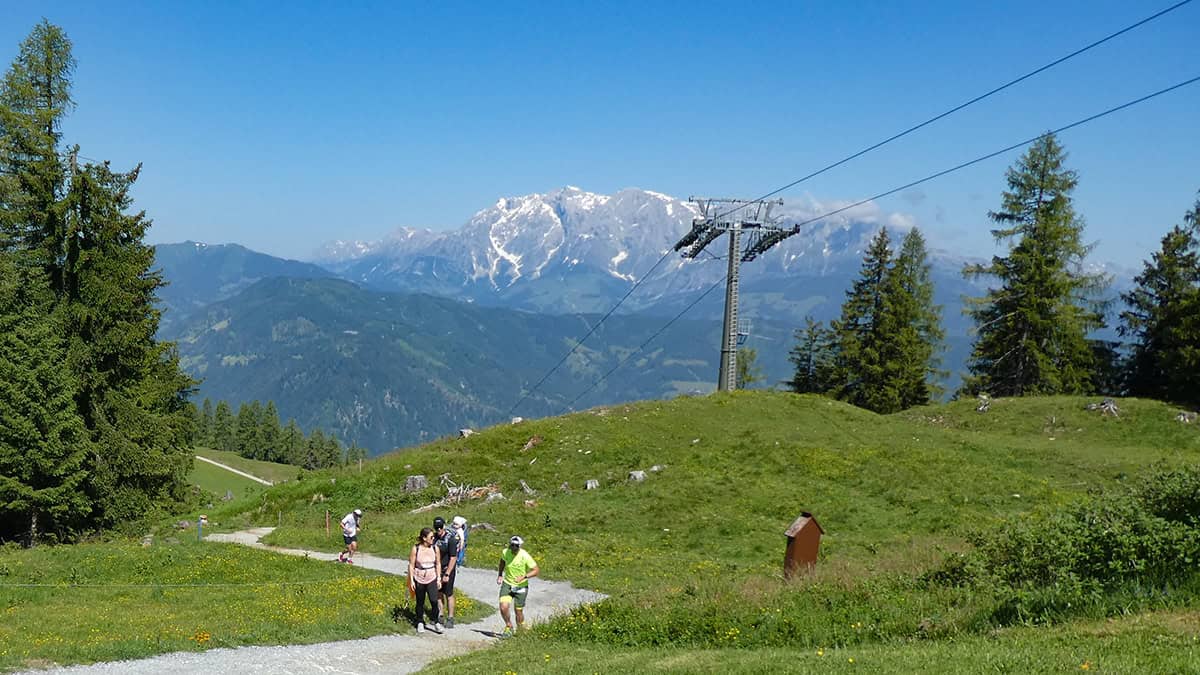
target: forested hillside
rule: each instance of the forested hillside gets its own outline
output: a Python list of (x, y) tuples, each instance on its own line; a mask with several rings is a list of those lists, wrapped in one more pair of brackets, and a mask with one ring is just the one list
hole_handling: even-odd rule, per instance
[[(664, 397), (709, 390), (717, 369), (720, 322), (681, 320), (650, 341), (665, 323), (657, 317), (612, 316), (540, 387), (517, 406), (523, 395), (555, 365), (599, 317), (541, 315), (470, 305), (431, 296), (370, 292), (342, 280), (265, 279), (234, 297), (206, 308), (168, 334), (179, 341), (183, 367), (201, 381), (201, 395), (237, 404), (249, 400), (274, 400), (282, 417), (294, 417), (303, 429), (321, 428), (336, 435), (346, 446), (354, 442), (374, 453), (454, 433), (461, 427), (491, 424), (516, 416), (541, 416), (604, 402)], [(782, 381), (788, 374), (785, 347), (790, 339), (790, 326), (762, 324), (755, 331), (779, 347), (759, 357), (768, 385)], [(605, 375), (632, 354), (628, 362), (605, 379)]]

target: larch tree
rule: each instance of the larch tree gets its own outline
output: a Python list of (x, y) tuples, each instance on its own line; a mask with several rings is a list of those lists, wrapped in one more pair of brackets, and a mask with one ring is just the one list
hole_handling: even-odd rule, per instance
[(939, 384), (946, 374), (940, 368), (944, 334), (941, 323), (941, 306), (935, 304), (933, 297), (934, 290), (925, 239), (915, 226), (906, 234), (894, 263), (890, 269), (886, 285), (887, 300), (884, 332), (891, 336), (889, 373), (896, 379), (900, 410), (926, 404), (943, 392)]
[(994, 279), (997, 284), (982, 297), (968, 299), (967, 312), (975, 322), (977, 335), (968, 364), (970, 375), (964, 383), (964, 393), (985, 392), (993, 396), (1090, 393), (1093, 389), (1094, 355), (1087, 334), (1103, 326), (1104, 303), (1096, 298), (1108, 282), (1104, 275), (1086, 272), (1083, 261), (1091, 248), (1082, 241), (1084, 224), (1074, 211), (1071, 194), (1079, 181), (1076, 172), (1065, 167), (1066, 153), (1053, 135), (1048, 133), (1035, 142), (1006, 174), (1007, 190), (1003, 191), (1000, 210), (988, 213), (998, 228), (991, 230), (995, 240), (1008, 246), (1006, 255), (993, 257), (990, 263), (965, 266), (965, 277)]
[(756, 383), (761, 382), (764, 378), (763, 370), (757, 363), (757, 350), (749, 347), (744, 347), (737, 350), (737, 356), (736, 389), (745, 389)]

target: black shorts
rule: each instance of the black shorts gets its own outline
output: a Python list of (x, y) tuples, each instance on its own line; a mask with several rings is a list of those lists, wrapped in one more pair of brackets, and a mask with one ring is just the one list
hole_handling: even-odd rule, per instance
[(343, 535), (344, 542), (348, 547), (352, 543), (356, 542), (357, 538), (357, 535), (351, 536)]
[(454, 595), (454, 588), (457, 572), (457, 568), (450, 573), (448, 577), (444, 576), (442, 585), (439, 592), (445, 596), (450, 597)]

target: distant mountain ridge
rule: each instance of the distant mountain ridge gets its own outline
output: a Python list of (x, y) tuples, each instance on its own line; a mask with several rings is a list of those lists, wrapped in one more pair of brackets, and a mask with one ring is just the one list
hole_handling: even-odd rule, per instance
[[(367, 287), (385, 290), (428, 292), (469, 301), (543, 312), (599, 312), (606, 311), (690, 229), (697, 205), (661, 193), (630, 188), (609, 196), (569, 187), (547, 193), (505, 198), (478, 212), (461, 229), (439, 232), (403, 228), (379, 242), (332, 242), (318, 251), (313, 261)], [(743, 269), (743, 283), (752, 288), (761, 281), (848, 276), (857, 267), (869, 239), (882, 225), (905, 230), (903, 218), (857, 209), (816, 222), (806, 222), (831, 210), (826, 206), (804, 201), (785, 205), (778, 213), (782, 225), (800, 224), (800, 232)], [(710, 245), (710, 254), (689, 261), (672, 252), (621, 308), (627, 312), (639, 311), (706, 288), (725, 276), (725, 264), (712, 259), (726, 256), (726, 238)], [(935, 254), (936, 263), (959, 269), (963, 260), (946, 254)]]
[(159, 298), (164, 311), (163, 323), (168, 325), (213, 302), (231, 297), (259, 280), (272, 277), (325, 278), (336, 276), (331, 272), (311, 263), (283, 259), (251, 250), (237, 244), (207, 244), (199, 242), (188, 241), (180, 243), (155, 245), (155, 260), (169, 284), (159, 290)]
[[(514, 409), (523, 392), (548, 373), (598, 316), (546, 315), (471, 305), (429, 295), (383, 293), (366, 290), (344, 280), (271, 278), (257, 283), (230, 298), (211, 305), (164, 331), (164, 337), (178, 341), (183, 368), (202, 380), (198, 395), (232, 402), (273, 399), (284, 417), (294, 417), (306, 429), (319, 427), (377, 453), (454, 432), (457, 428), (502, 422), (510, 415), (541, 416), (559, 413), (591, 386), (595, 388), (575, 402), (574, 408), (711, 390), (717, 368), (720, 322), (708, 320), (680, 320), (606, 380), (600, 378), (663, 326), (658, 317), (612, 316), (546, 383)], [(774, 382), (787, 376), (786, 350), (762, 356), (762, 365)], [(783, 345), (790, 335), (790, 326), (773, 324), (761, 327), (771, 340)]]

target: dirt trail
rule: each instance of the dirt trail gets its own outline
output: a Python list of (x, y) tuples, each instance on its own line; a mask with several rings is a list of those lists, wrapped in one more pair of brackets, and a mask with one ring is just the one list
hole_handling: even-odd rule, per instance
[[(55, 669), (55, 673), (190, 674), (231, 672), (248, 673), (324, 673), (357, 674), (409, 673), (418, 671), (433, 660), (484, 647), (495, 642), (503, 624), (496, 613), (483, 619), (447, 630), (442, 634), (401, 634), (299, 646), (262, 646), (214, 649), (203, 652), (178, 652), (137, 660), (112, 662)], [(539, 622), (577, 605), (598, 601), (606, 597), (599, 593), (574, 588), (570, 583), (544, 580), (534, 579), (526, 615), (528, 621)], [(495, 606), (497, 591), (494, 569), (463, 567), (458, 572), (456, 590)], [(214, 533), (204, 537), (210, 541), (239, 543), (285, 554), (311, 557), (320, 560), (334, 560), (335, 554), (265, 546), (259, 540), (274, 528), (258, 528), (229, 534)], [(355, 556), (356, 565), (401, 576), (407, 574), (407, 560), (360, 554)]]

